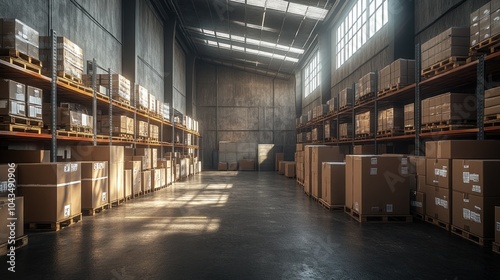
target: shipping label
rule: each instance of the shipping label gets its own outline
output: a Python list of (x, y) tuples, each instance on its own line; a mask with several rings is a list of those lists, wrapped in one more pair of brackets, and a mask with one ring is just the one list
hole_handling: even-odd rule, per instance
[(471, 211), (469, 209), (463, 208), (463, 218), (466, 220), (471, 220)]
[(470, 220), (472, 221), (480, 224), (481, 222), (481, 215), (478, 213), (471, 211), (470, 214)]
[(481, 186), (477, 185), (473, 185), (472, 188), (472, 192), (482, 193), (481, 192)]
[(470, 181), (470, 179), (469, 172), (463, 172), (463, 183), (464, 183), (468, 184)]
[(64, 217), (69, 217), (71, 214), (71, 209), (70, 205), (65, 205), (64, 208)]

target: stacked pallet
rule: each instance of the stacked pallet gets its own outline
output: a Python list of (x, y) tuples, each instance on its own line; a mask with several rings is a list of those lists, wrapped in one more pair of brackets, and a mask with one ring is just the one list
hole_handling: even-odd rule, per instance
[(403, 87), (415, 83), (415, 60), (408, 59), (404, 59), (400, 58), (380, 70), (378, 74), (378, 78), (379, 96), (395, 91)]
[(402, 134), (403, 129), (404, 116), (401, 107), (392, 107), (387, 109), (379, 111), (378, 117), (378, 121), (377, 134), (381, 136), (394, 136)]
[(445, 93), (440, 95), (428, 98), (421, 101), (421, 106), (422, 110), (421, 114), (422, 126), (422, 131), (436, 131), (460, 129), (474, 126), (476, 121), (476, 115), (475, 96), (467, 93)]
[(371, 112), (367, 110), (367, 112), (356, 114), (355, 117), (356, 124), (355, 125), (355, 137), (359, 139), (371, 137), (372, 135), (373, 128), (374, 124), (374, 120), (371, 116)]
[(17, 19), (0, 19), (0, 53), (1, 59), (9, 62), (29, 70), (36, 72), (40, 74), (42, 65), (40, 61), (39, 45), (40, 41), (38, 32), (21, 21)]
[(344, 110), (353, 106), (353, 90), (350, 88), (346, 88), (339, 92), (338, 96), (339, 104), (339, 111), (340, 111)]
[(0, 129), (4, 130), (13, 131), (34, 132), (39, 133), (43, 124), (41, 113), (41, 98), (42, 90), (32, 87), (10, 80), (0, 80)]
[(487, 3), (470, 15), (470, 46), (473, 54), (477, 53), (478, 50), (485, 50), (491, 53), (491, 49), (487, 49), (493, 46), (493, 52), (498, 45), (500, 30), (500, 1), (492, 1)]
[[(83, 49), (65, 37), (57, 37), (57, 41), (56, 52), (57, 50), (56, 68), (57, 76), (78, 84), (82, 84), (83, 72)], [(43, 74), (50, 77), (52, 72), (52, 38), (49, 36), (40, 36), (40, 58), (43, 64), (42, 73)]]
[(374, 72), (370, 72), (359, 79), (358, 83), (356, 84), (355, 99), (355, 103), (358, 104), (366, 100), (368, 100), (374, 97), (375, 97), (376, 89), (376, 73)]
[(107, 135), (111, 134), (118, 137), (125, 138), (122, 140), (133, 140), (134, 133), (135, 129), (134, 124), (134, 119), (123, 115), (113, 115), (111, 118), (112, 123), (112, 127), (109, 126), (110, 119), (109, 115), (99, 115), (97, 119), (97, 132), (103, 135)]

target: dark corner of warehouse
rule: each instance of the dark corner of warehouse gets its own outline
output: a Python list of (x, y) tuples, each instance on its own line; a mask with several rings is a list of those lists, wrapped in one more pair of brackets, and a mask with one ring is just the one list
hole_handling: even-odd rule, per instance
[(70, 0), (0, 0), (0, 279), (240, 279), (500, 279), (500, 89), (500, 0), (346, 0)]

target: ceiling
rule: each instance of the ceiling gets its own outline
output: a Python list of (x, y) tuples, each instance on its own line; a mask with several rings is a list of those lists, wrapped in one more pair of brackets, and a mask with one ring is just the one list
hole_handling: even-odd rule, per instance
[(175, 17), (179, 28), (193, 51), (200, 59), (261, 74), (275, 77), (286, 78), (293, 74), (301, 61), (315, 45), (317, 41), (317, 34), (320, 27), (330, 16), (330, 11), (340, 0), (191, 0), (151, 0), (152, 6), (164, 19)]

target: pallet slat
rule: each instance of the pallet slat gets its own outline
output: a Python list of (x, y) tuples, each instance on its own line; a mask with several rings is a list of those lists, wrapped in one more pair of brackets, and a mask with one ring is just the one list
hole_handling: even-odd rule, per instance
[(82, 214), (86, 215), (87, 216), (93, 216), (99, 213), (103, 212), (103, 211), (111, 208), (111, 204), (107, 203), (106, 204), (99, 206), (101, 207), (86, 209), (82, 209)]
[(450, 231), (450, 224), (437, 219), (430, 216), (425, 216), (425, 221), (429, 223), (437, 226), (447, 231)]
[(355, 210), (350, 209), (350, 212), (348, 213), (352, 218), (361, 223), (409, 223), (413, 222), (413, 217), (410, 215), (366, 215), (360, 214)]
[(457, 227), (452, 225), (451, 227), (451, 231), (452, 233), (461, 237), (477, 244), (484, 247), (485, 246), (492, 242), (493, 239), (484, 238), (476, 235)]
[(43, 230), (58, 231), (62, 229), (63, 228), (82, 221), (82, 213), (79, 213), (68, 218), (57, 222), (43, 222), (29, 223), (27, 224), (29, 229), (32, 230)]
[[(29, 236), (25, 235), (15, 239), (15, 245), (16, 250), (27, 245), (28, 245), (28, 237)], [(0, 244), (0, 256), (3, 256), (7, 254), (9, 250), (8, 250), (12, 245), (7, 242), (6, 243)]]

